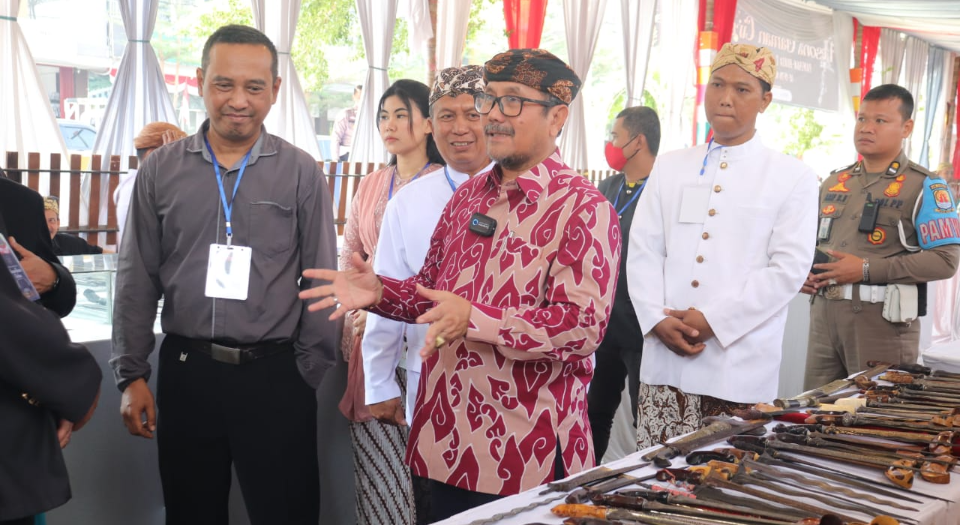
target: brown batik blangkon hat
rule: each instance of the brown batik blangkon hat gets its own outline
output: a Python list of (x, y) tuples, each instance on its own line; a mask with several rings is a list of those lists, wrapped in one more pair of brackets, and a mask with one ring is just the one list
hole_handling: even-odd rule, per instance
[(574, 99), (581, 88), (582, 82), (572, 68), (554, 55), (542, 49), (513, 49), (496, 55), (484, 65), (484, 81), (489, 82), (516, 82), (553, 95), (566, 104), (570, 104)]
[(468, 65), (466, 66), (445, 68), (438, 73), (429, 99), (429, 105), (432, 106), (436, 101), (445, 96), (455, 97), (465, 93), (471, 95), (483, 91), (484, 85), (482, 67), (477, 65)]

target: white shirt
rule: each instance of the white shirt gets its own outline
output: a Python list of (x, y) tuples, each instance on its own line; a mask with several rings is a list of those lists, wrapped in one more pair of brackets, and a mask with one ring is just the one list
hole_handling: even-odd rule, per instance
[[(728, 148), (713, 143), (702, 175), (707, 144), (668, 153), (657, 158), (648, 183), (638, 203), (629, 238), (629, 290), (645, 340), (639, 380), (650, 385), (669, 385), (691, 394), (709, 395), (728, 401), (746, 403), (769, 401), (777, 396), (782, 344), (788, 303), (797, 294), (810, 270), (814, 253), (818, 210), (818, 187), (815, 172), (800, 161), (764, 147), (757, 134), (748, 143)], [(664, 308), (685, 309), (692, 307), (702, 311), (715, 334), (699, 355), (684, 357), (674, 354), (651, 331), (665, 317)], [(680, 223), (682, 201), (696, 186), (707, 191), (700, 206), (691, 207), (699, 217), (692, 222)]]
[(128, 211), (135, 184), (137, 169), (131, 169), (121, 174), (119, 183), (113, 195), (113, 199), (116, 206), (116, 213), (118, 226), (117, 245), (117, 254), (121, 243)]
[[(470, 177), (449, 167), (426, 174), (412, 182), (388, 202), (383, 219), (373, 268), (378, 275), (399, 279), (406, 279), (417, 275), (422, 267), (428, 251), (432, 235), (446, 205), (453, 194), (452, 182), (456, 188)], [(368, 314), (363, 341), (363, 363), (365, 378), (365, 400), (368, 405), (399, 397), (401, 392), (395, 380), (395, 371), (402, 358), (405, 337), (408, 350), (406, 356), (407, 384), (406, 419), (411, 422), (421, 368), (419, 350), (423, 347), (428, 325), (402, 323), (372, 314)], [(493, 169), (492, 161), (481, 173)]]

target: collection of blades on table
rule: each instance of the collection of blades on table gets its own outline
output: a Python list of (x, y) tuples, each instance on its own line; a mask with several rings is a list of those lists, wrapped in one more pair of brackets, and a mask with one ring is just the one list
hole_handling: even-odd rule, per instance
[[(469, 525), (490, 524), (553, 503), (552, 514), (565, 518), (564, 525), (587, 525), (642, 523), (653, 525), (835, 525), (850, 524), (893, 525), (918, 522), (904, 513), (915, 512), (931, 500), (951, 501), (925, 490), (924, 483), (947, 484), (957, 460), (953, 452), (960, 452), (960, 376), (919, 366), (870, 363), (872, 367), (853, 379), (837, 381), (789, 399), (777, 399), (773, 405), (759, 405), (729, 418), (711, 418), (705, 427), (641, 456), (644, 462), (615, 470), (602, 467), (560, 482), (550, 483), (540, 496), (550, 496), (529, 505), (473, 522)], [(638, 477), (627, 475), (652, 463), (660, 469), (654, 474)], [(862, 475), (851, 472), (849, 465), (879, 470), (883, 475)], [(778, 424), (769, 435), (765, 426), (774, 418), (798, 424)], [(687, 468), (670, 468), (672, 458), (685, 456)], [(881, 386), (870, 379), (877, 376), (893, 386)], [(700, 450), (725, 441), (728, 447)], [(850, 387), (858, 388), (861, 395), (851, 398)]]

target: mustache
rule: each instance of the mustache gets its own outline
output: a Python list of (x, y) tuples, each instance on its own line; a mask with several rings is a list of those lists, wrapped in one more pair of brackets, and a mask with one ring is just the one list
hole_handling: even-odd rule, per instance
[(512, 137), (516, 134), (513, 128), (505, 125), (499, 124), (490, 123), (485, 126), (484, 130), (486, 134), (504, 134)]

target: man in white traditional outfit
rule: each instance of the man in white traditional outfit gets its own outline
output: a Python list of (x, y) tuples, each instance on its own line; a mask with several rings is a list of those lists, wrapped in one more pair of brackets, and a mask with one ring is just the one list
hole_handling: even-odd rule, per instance
[[(494, 164), (487, 155), (484, 132), (480, 113), (475, 109), (474, 94), (484, 92), (483, 67), (476, 65), (445, 68), (438, 73), (429, 100), (434, 137), (439, 151), (446, 162), (444, 169), (432, 172), (409, 184), (415, 190), (398, 193), (386, 206), (373, 269), (379, 274), (398, 279), (406, 279), (419, 273), (426, 257), (434, 230), (444, 208), (458, 186), (471, 177), (492, 168)], [(405, 425), (411, 420), (420, 375), (421, 361), (418, 350), (423, 347), (428, 325), (408, 324), (369, 314), (363, 341), (363, 353), (365, 377), (365, 398), (373, 416), (386, 423)], [(406, 352), (407, 388), (405, 404), (400, 401), (401, 389), (395, 378), (395, 371), (404, 353), (404, 347), (413, 350)]]
[(754, 129), (757, 118), (773, 100), (770, 90), (776, 75), (775, 59), (768, 49), (742, 44), (724, 44), (712, 65), (705, 98), (706, 115), (714, 133), (710, 143), (664, 154), (657, 159), (635, 215), (629, 238), (629, 290), (645, 340), (640, 374), (638, 446), (642, 449), (702, 427), (702, 418), (776, 398), (787, 305), (796, 294), (811, 268), (815, 247), (818, 190), (816, 174), (802, 162), (765, 147)]

